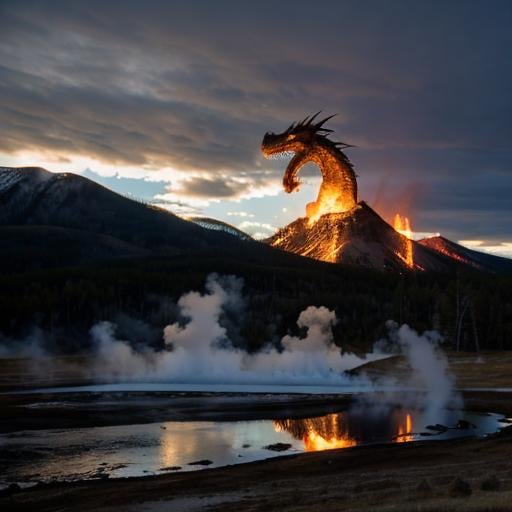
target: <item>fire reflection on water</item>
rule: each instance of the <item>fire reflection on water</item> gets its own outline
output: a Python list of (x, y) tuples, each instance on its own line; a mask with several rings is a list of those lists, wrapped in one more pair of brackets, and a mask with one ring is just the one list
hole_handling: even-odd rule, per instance
[(273, 424), (276, 432), (288, 432), (293, 438), (304, 442), (304, 451), (319, 451), (340, 448), (347, 448), (370, 442), (380, 441), (405, 442), (414, 440), (412, 414), (400, 410), (395, 412), (384, 421), (380, 418), (366, 418), (356, 415), (352, 416), (346, 412), (331, 414), (322, 417), (303, 419), (274, 420)]
[(411, 415), (407, 412), (405, 419), (405, 424), (399, 420), (398, 427), (398, 433), (396, 437), (396, 442), (406, 442), (413, 440), (412, 428), (413, 430), (412, 424), (412, 420)]
[[(375, 443), (405, 442), (420, 439), (431, 440), (473, 436), (482, 436), (496, 432), (505, 425), (500, 415), (456, 410), (447, 411), (435, 421), (443, 421), (439, 429), (427, 419), (424, 411), (412, 408), (407, 410), (386, 405), (366, 407), (359, 404), (344, 412), (306, 419), (227, 421), (173, 421), (148, 424), (120, 425), (89, 428), (72, 428), (61, 430), (28, 430), (0, 435), (0, 445), (7, 464), (3, 464), (0, 486), (16, 482), (29, 483), (103, 478), (104, 474), (117, 478), (149, 475), (178, 469), (188, 471), (254, 461), (282, 455), (268, 447), (278, 444), (290, 445), (287, 454), (349, 447)], [(17, 453), (38, 453), (37, 457), (18, 457)]]
[(322, 417), (301, 419), (274, 420), (274, 429), (278, 432), (286, 431), (292, 435), (296, 440), (303, 440), (305, 451), (318, 451), (339, 448), (345, 448), (357, 445), (357, 440), (349, 435), (348, 431), (347, 416), (343, 413), (331, 414)]

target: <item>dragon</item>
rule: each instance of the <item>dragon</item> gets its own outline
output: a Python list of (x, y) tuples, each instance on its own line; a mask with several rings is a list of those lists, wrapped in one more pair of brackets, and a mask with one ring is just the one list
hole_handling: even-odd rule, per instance
[(298, 190), (301, 183), (298, 177), (299, 170), (309, 162), (315, 163), (320, 169), (322, 176), (322, 181), (316, 201), (306, 204), (306, 216), (311, 220), (315, 221), (322, 215), (328, 213), (338, 213), (350, 210), (357, 204), (357, 186), (356, 175), (352, 164), (342, 150), (353, 146), (340, 142), (334, 142), (326, 137), (334, 131), (322, 126), (335, 115), (332, 115), (315, 122), (320, 112), (293, 124), (286, 130), (279, 134), (267, 132), (264, 136), (261, 146), (262, 153), (267, 158), (280, 155), (293, 155), (286, 169), (283, 179), (284, 190), (288, 193)]

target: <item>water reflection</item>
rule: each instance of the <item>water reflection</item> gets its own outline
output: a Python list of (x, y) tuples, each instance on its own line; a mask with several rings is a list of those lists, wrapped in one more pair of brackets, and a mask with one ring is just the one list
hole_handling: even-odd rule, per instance
[(340, 413), (302, 419), (259, 420), (249, 421), (174, 421), (157, 423), (76, 429), (23, 431), (0, 435), (0, 488), (12, 482), (27, 483), (41, 481), (90, 479), (148, 475), (179, 468), (185, 471), (202, 469), (203, 465), (189, 465), (198, 461), (211, 461), (208, 468), (263, 459), (283, 454), (268, 449), (269, 445), (276, 444), (291, 445), (285, 453), (354, 447), (365, 444), (451, 438), (470, 435), (479, 436), (495, 432), (500, 426), (499, 415), (469, 413), (462, 411), (447, 411), (445, 425), (429, 425), (422, 411), (401, 409), (356, 407)]
[(412, 441), (414, 438), (413, 434), (412, 417), (410, 413), (405, 413), (405, 425), (399, 418), (398, 425), (398, 431), (397, 435), (395, 439), (396, 442), (405, 442)]
[(305, 451), (318, 451), (337, 448), (345, 448), (358, 445), (357, 439), (349, 434), (348, 414), (344, 413), (331, 414), (321, 417), (301, 419), (295, 419), (275, 420), (273, 423), (276, 432), (287, 432), (291, 434), (294, 439), (303, 441)]
[[(303, 450), (308, 451), (318, 451), (336, 448), (345, 448), (365, 444), (381, 442), (396, 442), (401, 443), (436, 435), (452, 436), (461, 434), (459, 428), (448, 426), (443, 432), (430, 430), (422, 411), (384, 408), (380, 410), (368, 409), (363, 407), (315, 418), (276, 420), (272, 423), (276, 432), (288, 432), (296, 440), (303, 441)], [(452, 412), (450, 420), (456, 425), (456, 414), (460, 417), (461, 413)], [(414, 433), (414, 425), (418, 425), (418, 431)]]

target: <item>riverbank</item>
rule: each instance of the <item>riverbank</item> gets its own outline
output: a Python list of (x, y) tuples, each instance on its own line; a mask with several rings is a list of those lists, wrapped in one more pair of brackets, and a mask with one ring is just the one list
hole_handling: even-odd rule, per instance
[[(508, 510), (512, 491), (512, 433), (506, 429), (492, 438), (383, 445), (310, 453), (198, 472), (172, 474), (153, 477), (43, 485), (0, 498), (0, 507), (6, 511), (47, 511), (51, 510), (96, 511), (153, 511), (174, 510), (246, 511), (275, 510), (295, 512), (309, 510), (389, 510), (417, 510), (420, 501), (422, 510)], [(512, 396), (502, 393), (493, 398), (495, 404), (502, 403), (501, 410), (511, 412)], [(472, 396), (467, 396), (469, 409), (472, 404)], [(495, 490), (481, 490), (487, 486)]]
[[(418, 510), (417, 503), (421, 501), (421, 510), (508, 510), (512, 489), (512, 430), (508, 428), (489, 438), (367, 446), (287, 456), (269, 460), (195, 472), (136, 478), (38, 485), (0, 498), (0, 509), (9, 511), (90, 510), (107, 512), (122, 511), (204, 510), (215, 511), (255, 510), (275, 510), (295, 512), (308, 510), (389, 510)], [(512, 416), (512, 395), (508, 393), (466, 392), (466, 409), (480, 410), (482, 406)], [(487, 486), (498, 487), (494, 490), (481, 490)]]
[[(365, 446), (279, 457), (272, 459), (220, 468), (136, 478), (41, 484), (26, 490), (12, 489), (0, 498), (0, 509), (7, 511), (41, 511), (60, 510), (112, 512), (117, 511), (173, 512), (201, 510), (216, 511), (275, 511), (283, 512), (364, 510), (369, 511), (479, 511), (494, 512), (512, 510), (512, 430), (508, 428), (486, 439), (464, 439)], [(1, 396), (0, 425), (11, 431), (26, 428), (66, 428), (83, 425), (143, 423), (155, 418), (227, 419), (300, 416), (313, 410), (322, 413), (343, 409), (353, 400), (351, 396), (261, 395), (254, 400), (243, 394), (219, 394), (122, 393), (97, 396), (96, 404), (75, 394), (6, 395)], [(476, 391), (472, 388), (505, 387), (510, 385), (505, 369), (510, 358), (492, 355), (493, 362), (483, 371), (475, 372), (475, 364), (483, 364), (466, 355), (451, 367), (462, 376), (474, 374), (467, 381), (463, 393), (466, 410), (485, 412), (492, 411), (512, 417), (512, 393), (505, 391)], [(499, 365), (499, 378), (493, 375), (493, 364)], [(58, 401), (69, 404), (63, 408)]]

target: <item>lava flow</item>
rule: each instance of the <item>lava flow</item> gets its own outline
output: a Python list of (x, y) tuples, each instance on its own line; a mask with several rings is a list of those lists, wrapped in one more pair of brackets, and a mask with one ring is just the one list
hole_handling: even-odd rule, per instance
[(403, 243), (403, 247), (402, 251), (398, 255), (406, 264), (410, 269), (414, 268), (413, 246), (412, 239), (412, 231), (410, 226), (410, 222), (408, 217), (403, 217), (397, 213), (394, 218), (394, 229), (399, 233), (405, 237)]

